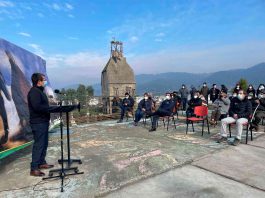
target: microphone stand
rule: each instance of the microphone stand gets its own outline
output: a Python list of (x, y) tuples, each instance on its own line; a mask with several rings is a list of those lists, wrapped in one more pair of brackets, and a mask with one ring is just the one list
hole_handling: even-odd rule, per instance
[[(64, 192), (64, 178), (67, 176), (81, 174), (85, 173), (83, 172), (79, 172), (78, 167), (70, 167), (64, 168), (64, 163), (61, 163), (61, 168), (57, 169), (53, 169), (49, 171), (49, 176), (42, 179), (45, 180), (55, 178), (60, 178), (61, 180), (61, 192)], [(61, 153), (61, 161), (64, 161), (63, 148), (63, 117), (62, 115), (63, 111), (62, 104), (62, 100), (60, 96), (59, 109), (60, 107), (60, 129), (61, 135), (60, 133)], [(74, 171), (74, 173), (67, 174), (66, 171)], [(67, 128), (69, 131), (69, 123), (67, 119), (68, 126)], [(58, 175), (53, 175), (54, 173), (58, 173)], [(69, 152), (68, 155), (69, 157)], [(69, 135), (68, 133), (67, 135)], [(68, 112), (67, 113), (68, 115)]]

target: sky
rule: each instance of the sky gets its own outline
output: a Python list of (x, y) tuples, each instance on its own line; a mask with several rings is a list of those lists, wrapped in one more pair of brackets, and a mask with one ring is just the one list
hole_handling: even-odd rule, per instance
[(229, 0), (68, 0), (64, 1), (54, 0), (0, 0), (0, 37), (36, 54), (46, 60), (46, 67), (48, 75), (53, 87), (61, 87), (79, 83), (88, 84), (100, 83), (101, 73), (110, 56), (110, 41), (113, 39), (124, 42), (124, 55), (136, 74), (153, 74), (169, 72), (186, 72), (197, 73), (212, 72), (240, 68), (247, 68), (265, 61), (265, 0), (239, 0), (235, 1)]

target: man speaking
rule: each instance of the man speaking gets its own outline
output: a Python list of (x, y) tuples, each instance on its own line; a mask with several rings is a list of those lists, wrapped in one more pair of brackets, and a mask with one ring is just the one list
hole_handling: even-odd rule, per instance
[(30, 116), (30, 125), (32, 130), (34, 142), (32, 150), (32, 158), (30, 176), (43, 176), (46, 174), (39, 170), (41, 169), (46, 169), (54, 167), (48, 164), (45, 159), (48, 145), (48, 131), (50, 118), (48, 98), (44, 92), (44, 88), (47, 83), (44, 75), (40, 73), (34, 73), (31, 78), (33, 86), (30, 90), (27, 97), (28, 101), (28, 105)]

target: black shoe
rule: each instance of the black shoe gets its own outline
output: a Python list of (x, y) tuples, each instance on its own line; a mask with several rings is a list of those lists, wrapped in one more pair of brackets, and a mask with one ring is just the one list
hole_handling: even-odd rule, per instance
[(118, 123), (122, 123), (124, 121), (121, 119), (116, 122)]
[(235, 138), (232, 144), (234, 146), (236, 146), (240, 144), (240, 139)]
[(223, 135), (218, 141), (217, 139), (217, 143), (227, 142), (225, 141), (227, 141), (227, 137), (223, 137)]
[(134, 126), (137, 126), (138, 124), (138, 122), (134, 122)]
[(157, 129), (152, 127), (149, 131), (150, 132), (157, 131), (155, 130)]

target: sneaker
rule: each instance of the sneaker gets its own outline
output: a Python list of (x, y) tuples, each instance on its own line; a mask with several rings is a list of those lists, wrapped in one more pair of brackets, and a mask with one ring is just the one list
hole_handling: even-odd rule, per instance
[(235, 138), (232, 144), (232, 145), (236, 146), (240, 144), (240, 139)]
[(124, 121), (121, 119), (116, 122), (118, 123), (122, 123)]
[(157, 131), (155, 130), (157, 129), (152, 127), (149, 131), (150, 132)]
[(218, 141), (217, 139), (217, 143), (227, 142), (225, 141), (227, 141), (227, 137), (223, 137), (223, 135)]

